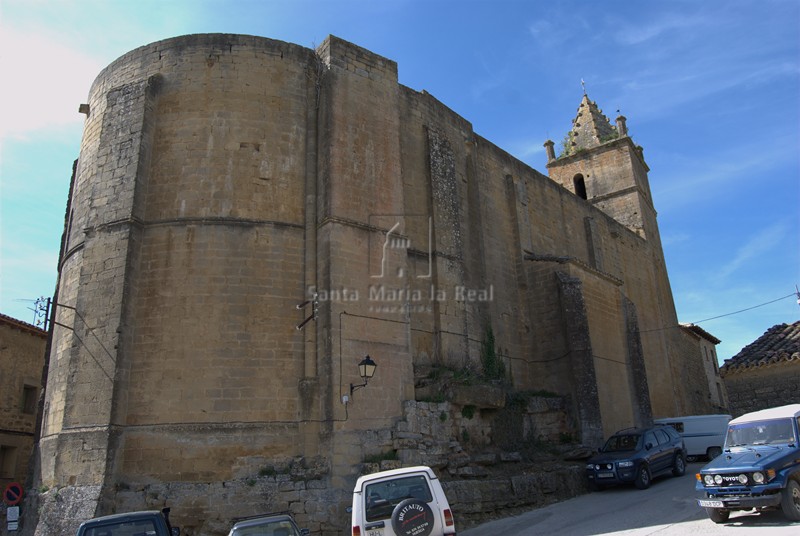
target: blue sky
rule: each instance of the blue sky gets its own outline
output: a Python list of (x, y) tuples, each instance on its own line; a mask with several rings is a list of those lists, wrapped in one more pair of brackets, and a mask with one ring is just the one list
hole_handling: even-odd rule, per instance
[(32, 323), (32, 299), (52, 295), (72, 162), (78, 155), (83, 119), (77, 111), (98, 71), (125, 52), (153, 41), (190, 33), (222, 32), (259, 35), (314, 48), (331, 33), (398, 62), (400, 83), (417, 90), (424, 89), (472, 123), (476, 132), (546, 174), (543, 142), (549, 137), (558, 143), (570, 127), (582, 95), (581, 78), (589, 94), (613, 121), (618, 109), (627, 117), (630, 134), (644, 149), (679, 321), (696, 323), (719, 338), (718, 356), (729, 358), (773, 325), (800, 319), (795, 291), (800, 278), (800, 2), (793, 0), (580, 1), (444, 0), (302, 1), (122, 0), (0, 0), (0, 99), (4, 108), (0, 123), (0, 313)]

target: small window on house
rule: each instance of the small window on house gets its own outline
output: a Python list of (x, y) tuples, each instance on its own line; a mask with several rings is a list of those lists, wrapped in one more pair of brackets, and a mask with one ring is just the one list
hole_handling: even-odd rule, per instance
[(16, 447), (4, 445), (0, 445), (0, 478), (7, 479), (11, 479), (15, 477), (16, 455)]
[(24, 385), (23, 389), (22, 404), (22, 412), (25, 414), (36, 414), (37, 398), (37, 387), (29, 385)]
[(582, 174), (576, 174), (573, 178), (573, 182), (575, 194), (583, 199), (587, 199), (587, 195), (584, 177)]

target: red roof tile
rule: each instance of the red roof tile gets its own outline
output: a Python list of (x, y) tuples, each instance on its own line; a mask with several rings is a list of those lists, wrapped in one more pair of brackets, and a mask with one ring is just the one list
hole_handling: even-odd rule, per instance
[(800, 321), (789, 324), (778, 324), (769, 329), (758, 339), (744, 348), (737, 354), (731, 358), (726, 360), (724, 364), (720, 369), (721, 373), (737, 371), (784, 362), (796, 361), (800, 364)]

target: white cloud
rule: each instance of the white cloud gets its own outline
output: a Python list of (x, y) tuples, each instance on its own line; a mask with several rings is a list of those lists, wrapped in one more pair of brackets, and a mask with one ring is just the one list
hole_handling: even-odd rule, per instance
[(546, 46), (551, 46), (563, 42), (566, 38), (566, 33), (562, 30), (560, 30), (547, 20), (537, 20), (529, 25), (528, 29), (531, 35), (542, 44)]
[(559, 13), (547, 13), (547, 19), (542, 18), (529, 23), (527, 27), (529, 34), (542, 46), (548, 48), (556, 47), (568, 42), (573, 42), (578, 36), (585, 35), (592, 27), (579, 13), (572, 12), (565, 16)]
[(657, 37), (663, 34), (678, 30), (684, 30), (694, 26), (705, 24), (706, 21), (699, 17), (685, 17), (670, 14), (662, 17), (655, 21), (649, 24), (639, 25), (627, 25), (627, 27), (622, 28), (614, 34), (616, 41), (624, 45), (637, 45)]
[(783, 60), (759, 60), (731, 62), (705, 55), (681, 62), (664, 62), (659, 65), (659, 70), (652, 69), (640, 71), (633, 80), (620, 79), (609, 81), (623, 88), (620, 94), (614, 98), (616, 102), (626, 102), (626, 108), (635, 110), (636, 117), (641, 121), (673, 114), (690, 104), (743, 87), (772, 84), (776, 79), (797, 77), (800, 70), (799, 64)]
[(662, 235), (662, 246), (669, 246), (688, 242), (693, 238), (691, 234), (685, 233), (670, 233)]
[[(654, 198), (659, 211), (674, 210), (678, 207), (706, 202), (713, 189), (723, 187), (730, 189), (740, 182), (751, 181), (754, 174), (766, 173), (775, 167), (791, 161), (797, 156), (786, 149), (797, 145), (792, 135), (781, 135), (775, 137), (771, 144), (759, 152), (751, 151), (749, 145), (733, 145), (722, 150), (687, 156), (678, 154), (674, 155), (665, 155), (664, 162), (670, 164), (666, 172), (657, 174), (658, 178), (652, 185)], [(693, 192), (704, 192), (703, 196), (692, 195)]]
[(102, 67), (101, 63), (77, 51), (72, 50), (42, 34), (24, 33), (8, 27), (3, 27), (0, 38), (0, 72), (4, 73), (4, 83), (0, 85), (0, 99), (7, 104), (0, 127), (0, 140), (9, 137), (24, 138), (37, 130), (83, 122), (84, 116), (78, 113), (79, 104), (86, 101), (90, 84)]
[(722, 266), (718, 274), (722, 278), (728, 277), (749, 261), (768, 252), (783, 242), (785, 237), (788, 232), (788, 225), (782, 221), (763, 229), (753, 236), (738, 249), (735, 255), (732, 259)]

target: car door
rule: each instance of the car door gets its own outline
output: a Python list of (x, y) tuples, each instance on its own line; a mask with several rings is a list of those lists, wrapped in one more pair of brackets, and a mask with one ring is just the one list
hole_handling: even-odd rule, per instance
[(665, 430), (655, 430), (654, 433), (659, 443), (659, 470), (665, 470), (671, 467), (675, 451), (675, 450), (670, 437)]
[(651, 473), (657, 473), (663, 469), (663, 457), (659, 443), (654, 432), (652, 431), (647, 431), (644, 436), (644, 444), (646, 451), (646, 458), (650, 467)]

